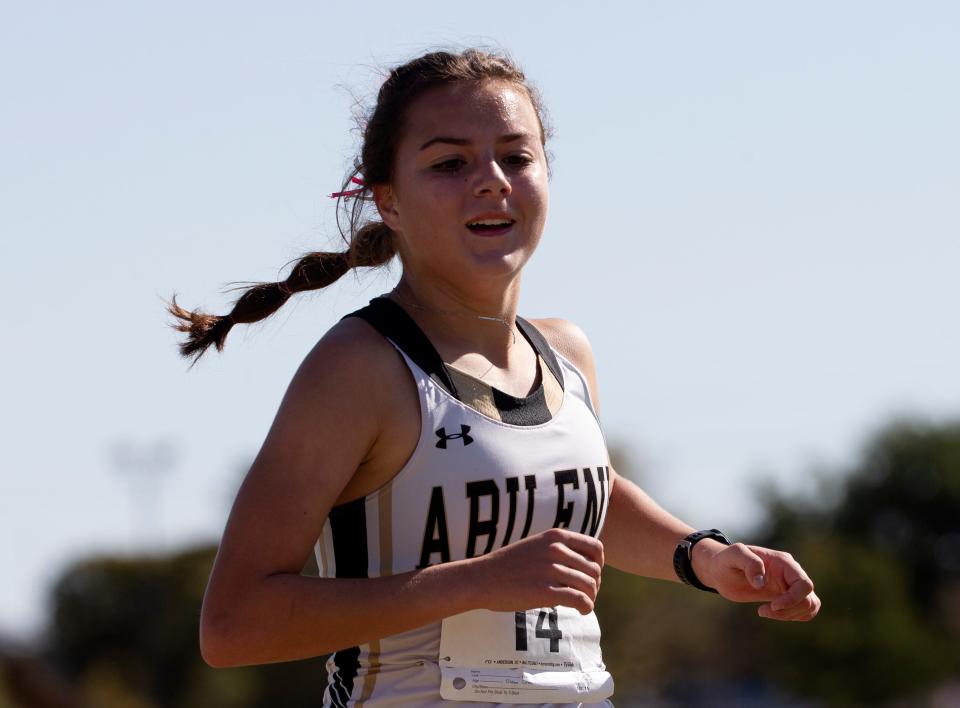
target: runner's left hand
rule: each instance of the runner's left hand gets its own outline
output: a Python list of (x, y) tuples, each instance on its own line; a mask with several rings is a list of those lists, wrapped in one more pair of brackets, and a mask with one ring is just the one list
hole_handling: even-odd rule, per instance
[(801, 566), (789, 553), (740, 543), (724, 546), (716, 542), (703, 541), (694, 546), (693, 567), (698, 577), (704, 584), (717, 590), (720, 595), (734, 602), (760, 602), (757, 615), (769, 619), (789, 621), (807, 621), (816, 616), (822, 604), (815, 592), (813, 583)]

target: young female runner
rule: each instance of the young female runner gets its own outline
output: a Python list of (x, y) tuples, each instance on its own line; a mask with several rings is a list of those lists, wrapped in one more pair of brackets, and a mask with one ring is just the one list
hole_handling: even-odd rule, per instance
[[(604, 563), (641, 575), (680, 580), (738, 602), (758, 602), (762, 618), (808, 621), (821, 606), (808, 576), (789, 554), (727, 541), (717, 530), (696, 533), (611, 469), (597, 417), (595, 367), (588, 342), (577, 327), (560, 319), (526, 321), (516, 315), (522, 271), (541, 238), (548, 206), (548, 172), (541, 102), (518, 68), (502, 56), (471, 50), (460, 54), (433, 52), (392, 70), (367, 121), (359, 166), (338, 196), (350, 201), (349, 248), (345, 253), (312, 253), (298, 262), (284, 281), (252, 287), (223, 318), (171, 307), (187, 337), (182, 353), (199, 357), (211, 344), (220, 349), (233, 324), (260, 321), (296, 292), (326, 286), (354, 267), (377, 266), (399, 255), (403, 271), (397, 287), (333, 327), (310, 352), (291, 383), (270, 431), (235, 500), (208, 586), (201, 618), (201, 653), (212, 666), (228, 666), (298, 659), (332, 652), (325, 705), (435, 705), (450, 700), (519, 704), (605, 705), (614, 687), (601, 659), (594, 607)], [(311, 549), (316, 552), (321, 578), (299, 575)]]

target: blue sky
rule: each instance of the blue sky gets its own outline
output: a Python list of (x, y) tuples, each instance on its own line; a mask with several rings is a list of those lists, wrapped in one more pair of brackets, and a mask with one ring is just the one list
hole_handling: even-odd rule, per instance
[[(633, 473), (667, 506), (694, 524), (744, 530), (756, 519), (755, 481), (770, 477), (787, 489), (812, 489), (811, 468), (836, 466), (855, 456), (864, 435), (894, 414), (950, 416), (960, 413), (960, 277), (960, 90), (960, 8), (949, 2), (515, 3), (504, 9), (449, 3), (29, 3), (0, 10), (0, 260), (7, 305), (2, 376), (4, 461), (0, 478), (0, 567), (0, 633), (27, 633), (41, 624), (46, 585), (71, 558), (103, 552), (160, 551), (217, 537), (243, 465), (255, 453), (293, 370), (318, 336), (343, 314), (390, 287), (397, 272), (350, 276), (325, 294), (301, 298), (268, 323), (232, 334), (226, 351), (188, 372), (165, 325), (161, 299), (176, 290), (186, 304), (222, 308), (228, 282), (269, 279), (296, 254), (335, 243), (332, 202), (323, 196), (338, 187), (357, 144), (350, 113), (377, 87), (382, 69), (431, 47), (483, 45), (507, 48), (542, 90), (555, 128), (551, 214), (543, 244), (527, 271), (522, 312), (528, 316), (563, 316), (580, 324), (594, 342), (605, 423), (610, 437), (630, 453)], [(169, 468), (136, 487), (112, 451), (123, 443), (147, 458), (163, 442), (174, 451)]]

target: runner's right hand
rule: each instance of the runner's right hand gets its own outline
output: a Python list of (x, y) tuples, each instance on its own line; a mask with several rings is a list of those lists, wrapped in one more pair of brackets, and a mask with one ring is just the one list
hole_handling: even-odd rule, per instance
[(474, 560), (476, 575), (476, 586), (481, 595), (478, 606), (495, 611), (517, 611), (534, 607), (567, 606), (586, 614), (592, 611), (599, 588), (604, 560), (603, 545), (598, 539), (568, 530), (554, 528), (511, 544)]

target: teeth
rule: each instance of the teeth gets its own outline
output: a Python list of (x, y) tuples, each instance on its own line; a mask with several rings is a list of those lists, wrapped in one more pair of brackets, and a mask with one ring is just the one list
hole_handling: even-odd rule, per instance
[(509, 225), (513, 222), (511, 220), (493, 219), (483, 219), (474, 221), (468, 223), (468, 226), (502, 226)]

